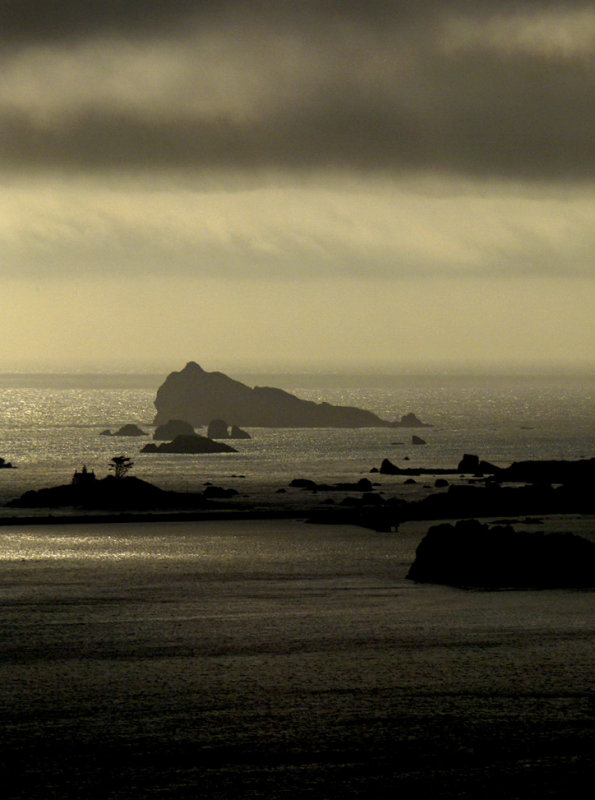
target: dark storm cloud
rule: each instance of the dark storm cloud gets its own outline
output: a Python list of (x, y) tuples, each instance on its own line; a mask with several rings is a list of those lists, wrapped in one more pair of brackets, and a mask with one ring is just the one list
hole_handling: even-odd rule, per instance
[[(580, 28), (575, 19), (565, 38), (560, 35), (559, 15), (593, 11), (591, 2), (434, 2), (252, 2), (149, 2), (5, 2), (0, 5), (0, 26), (5, 43), (6, 88), (0, 93), (1, 161), (5, 166), (58, 169), (259, 168), (299, 170), (333, 168), (392, 172), (428, 170), (511, 177), (583, 179), (594, 175), (595, 55), (575, 37)], [(122, 82), (130, 81), (130, 98), (117, 97), (119, 87), (102, 85), (106, 64), (94, 73), (94, 54), (85, 52), (85, 43), (97, 42), (115, 58), (123, 41), (142, 52), (149, 42), (180, 43), (179, 72), (158, 94), (147, 79), (134, 95), (139, 69), (130, 77), (123, 58)], [(41, 71), (49, 47), (59, 62), (61, 47), (74, 61), (60, 73), (60, 81), (27, 104), (27, 88), (34, 88), (36, 72), (11, 96), (11, 64), (18, 56), (19, 74), (27, 76), (27, 53), (36, 49)], [(160, 75), (159, 55), (146, 63)], [(505, 25), (498, 27), (505, 14), (522, 15)], [(172, 70), (171, 54), (161, 73)], [(191, 36), (196, 36), (196, 49), (187, 46)], [(210, 42), (207, 56), (201, 47)]]
[(383, 27), (387, 24), (427, 24), (444, 14), (479, 13), (484, 16), (508, 10), (571, 9), (590, 7), (592, 0), (482, 0), (481, 4), (474, 0), (331, 0), (217, 0), (41, 0), (0, 0), (0, 39), (13, 42), (47, 41), (112, 33), (127, 35), (145, 32), (163, 31), (164, 27), (184, 27), (188, 22), (209, 23), (224, 20), (259, 18), (265, 23), (285, 23), (306, 30), (340, 20), (350, 20), (360, 24)]

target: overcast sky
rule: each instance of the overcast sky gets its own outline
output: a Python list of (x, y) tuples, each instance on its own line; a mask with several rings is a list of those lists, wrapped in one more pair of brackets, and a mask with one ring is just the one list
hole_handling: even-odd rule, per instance
[(193, 358), (207, 369), (258, 370), (420, 371), (436, 367), (481, 369), (595, 366), (595, 4), (591, 1), (419, 0), (408, 2), (277, 0), (77, 0), (0, 0), (0, 273), (2, 288), (0, 371), (92, 370), (171, 371)]

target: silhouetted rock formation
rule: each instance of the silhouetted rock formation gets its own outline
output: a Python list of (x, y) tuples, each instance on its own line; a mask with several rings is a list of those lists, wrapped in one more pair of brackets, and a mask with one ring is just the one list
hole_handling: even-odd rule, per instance
[(194, 434), (177, 436), (172, 442), (163, 443), (159, 445), (152, 443), (145, 445), (140, 452), (151, 453), (157, 452), (166, 453), (206, 454), (209, 453), (233, 453), (237, 452), (233, 447), (221, 442), (216, 442), (206, 437)]
[(425, 423), (418, 419), (416, 415), (412, 413), (409, 413), (402, 416), (400, 421), (398, 423), (394, 423), (393, 427), (412, 428), (420, 428), (433, 427), (429, 424)]
[(499, 468), (488, 462), (479, 459), (478, 455), (464, 454), (462, 459), (457, 466), (457, 472), (465, 474), (481, 475), (486, 474), (494, 474), (501, 471)]
[(11, 464), (13, 463), (5, 461), (5, 459), (0, 457), (0, 469), (12, 469), (16, 468)]
[(145, 431), (141, 430), (137, 425), (133, 424), (126, 424), (120, 428), (120, 429), (113, 433), (108, 429), (101, 431), (99, 435), (108, 436), (126, 436), (130, 437), (143, 436), (149, 435)]
[(71, 484), (25, 492), (21, 497), (7, 503), (7, 507), (20, 508), (52, 508), (69, 507), (99, 510), (110, 509), (128, 510), (204, 508), (207, 504), (202, 494), (184, 493), (166, 491), (136, 477), (116, 478), (110, 475), (100, 480), (93, 479), (75, 480)]
[(379, 470), (376, 468), (371, 469), (370, 472), (378, 472), (389, 475), (405, 475), (409, 476), (454, 474), (456, 471), (455, 469), (435, 468), (414, 468), (410, 467), (404, 468), (399, 467), (388, 459), (384, 459)]
[(593, 483), (595, 479), (595, 458), (574, 461), (554, 460), (535, 461), (531, 460), (514, 463), (508, 467), (498, 471), (496, 476), (499, 481), (506, 482), (517, 482), (563, 484), (576, 481)]
[(425, 445), (426, 441), (420, 437), (414, 435), (413, 434), (411, 443), (414, 445)]
[(193, 426), (189, 423), (185, 421), (176, 419), (171, 419), (166, 423), (157, 427), (153, 435), (153, 440), (168, 441), (173, 440), (176, 436), (183, 435), (194, 435), (195, 432)]
[(578, 588), (595, 586), (595, 544), (579, 536), (568, 534), (521, 533), (508, 526), (491, 528), (474, 520), (458, 521), (455, 525), (444, 524), (431, 527), (417, 549), (415, 562), (410, 569), (407, 577), (417, 582), (439, 583), (462, 587), (503, 588)]
[(247, 440), (252, 438), (249, 433), (236, 425), (232, 425), (229, 435), (229, 438), (234, 439), (242, 439)]
[(219, 372), (207, 372), (194, 362), (189, 362), (182, 371), (171, 373), (159, 388), (155, 401), (157, 412), (154, 424), (161, 424), (171, 418), (184, 418), (196, 426), (206, 425), (213, 419), (232, 419), (236, 425), (253, 427), (401, 427), (401, 422), (391, 423), (381, 419), (372, 412), (352, 407), (339, 406), (303, 400), (281, 389), (269, 387), (249, 387)]
[(221, 419), (214, 419), (209, 422), (207, 430), (207, 436), (212, 439), (224, 439), (228, 438), (228, 423)]

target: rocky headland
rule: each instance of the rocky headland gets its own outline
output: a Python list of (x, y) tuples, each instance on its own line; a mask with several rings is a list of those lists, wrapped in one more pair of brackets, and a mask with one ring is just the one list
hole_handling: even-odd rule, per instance
[(194, 362), (190, 362), (180, 371), (171, 373), (159, 388), (155, 399), (156, 413), (154, 424), (159, 425), (176, 418), (185, 420), (195, 427), (203, 426), (216, 419), (232, 420), (233, 425), (251, 427), (425, 427), (415, 415), (407, 414), (398, 421), (390, 422), (382, 419), (372, 412), (354, 407), (333, 405), (304, 400), (281, 389), (272, 387), (250, 387), (219, 372), (207, 372)]

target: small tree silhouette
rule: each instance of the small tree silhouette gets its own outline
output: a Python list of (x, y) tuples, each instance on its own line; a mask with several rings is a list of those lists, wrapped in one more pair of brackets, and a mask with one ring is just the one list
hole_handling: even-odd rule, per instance
[(123, 454), (112, 457), (109, 463), (109, 470), (113, 471), (115, 479), (121, 479), (125, 477), (127, 473), (131, 470), (135, 463), (130, 458)]

